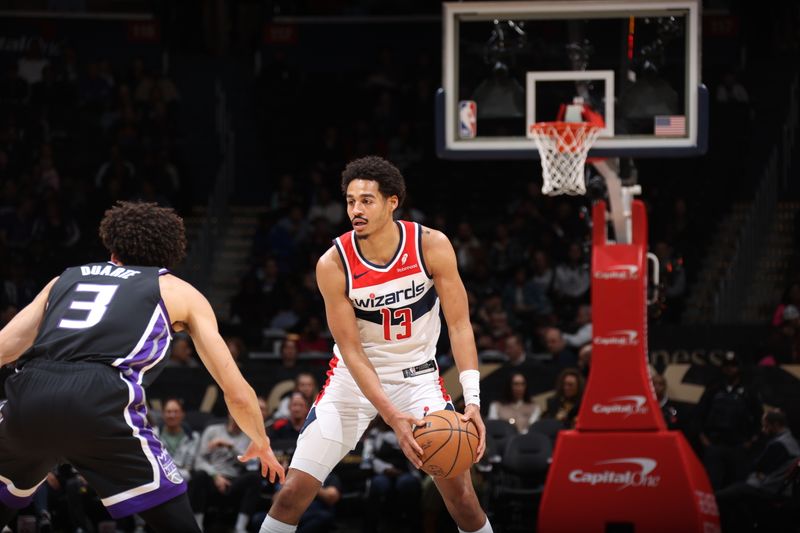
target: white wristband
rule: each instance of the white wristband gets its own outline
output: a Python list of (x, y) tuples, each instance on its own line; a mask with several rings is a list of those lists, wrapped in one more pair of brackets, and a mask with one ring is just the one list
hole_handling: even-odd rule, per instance
[(478, 370), (466, 370), (459, 373), (459, 378), (462, 388), (465, 405), (475, 404), (480, 408), (480, 374)]

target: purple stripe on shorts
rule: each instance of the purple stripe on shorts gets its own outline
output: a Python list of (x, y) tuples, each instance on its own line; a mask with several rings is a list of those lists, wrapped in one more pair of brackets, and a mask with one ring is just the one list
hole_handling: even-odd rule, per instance
[(33, 498), (33, 495), (26, 497), (22, 497), (16, 496), (10, 493), (6, 485), (0, 484), (0, 501), (8, 507), (15, 509), (20, 509), (29, 505)]
[[(133, 398), (126, 410), (132, 426), (138, 430), (138, 435), (144, 439), (156, 463), (155, 467), (158, 472), (158, 487), (143, 494), (136, 495), (106, 507), (113, 518), (119, 518), (148, 509), (171, 499), (185, 492), (186, 485), (172, 459), (157, 438), (148, 422), (144, 389), (140, 383), (144, 368), (153, 363), (166, 349), (169, 342), (169, 336), (166, 329), (170, 326), (163, 316), (159, 316), (141, 349), (135, 354), (120, 365), (121, 375), (133, 392)], [(112, 495), (101, 495), (105, 498)]]
[(186, 483), (178, 485), (172, 485), (131, 498), (109, 506), (106, 508), (112, 518), (117, 519), (150, 509), (168, 501), (182, 494), (186, 491)]

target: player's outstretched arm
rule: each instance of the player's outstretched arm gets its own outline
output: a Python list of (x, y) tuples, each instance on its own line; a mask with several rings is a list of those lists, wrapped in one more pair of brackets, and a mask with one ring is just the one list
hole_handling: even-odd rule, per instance
[(479, 430), (480, 440), (477, 452), (477, 460), (480, 460), (485, 450), (485, 427), (480, 414), (480, 402), (478, 360), (474, 336), (469, 315), (469, 307), (467, 294), (457, 268), (456, 254), (448, 238), (440, 231), (423, 228), (422, 248), (426, 264), (433, 279), (446, 321), (453, 355), (457, 367), (460, 373), (460, 380), (464, 390), (465, 412), (464, 420), (471, 419)]
[(58, 278), (53, 278), (40, 292), (33, 301), (20, 311), (0, 332), (0, 367), (17, 360), (27, 349), (31, 347), (37, 335), (46, 309), (50, 291)]
[(398, 410), (390, 401), (383, 389), (377, 374), (363, 349), (353, 308), (346, 294), (345, 272), (335, 249), (331, 248), (318, 260), (316, 272), (318, 285), (324, 299), (329, 328), (351, 374), (361, 390), (395, 432), (402, 450), (409, 460), (418, 468), (422, 465), (420, 458), (422, 450), (413, 437), (412, 426), (424, 424), (424, 422)]
[(251, 440), (251, 444), (240, 460), (245, 461), (258, 457), (261, 462), (262, 474), (273, 482), (277, 479), (283, 484), (285, 475), (284, 470), (272, 452), (266, 432), (255, 392), (242, 375), (219, 332), (215, 315), (207, 299), (191, 285), (176, 277), (169, 275), (160, 277), (161, 294), (173, 324), (178, 328), (187, 330), (203, 363), (222, 390), (225, 401), (232, 416), (242, 430)]

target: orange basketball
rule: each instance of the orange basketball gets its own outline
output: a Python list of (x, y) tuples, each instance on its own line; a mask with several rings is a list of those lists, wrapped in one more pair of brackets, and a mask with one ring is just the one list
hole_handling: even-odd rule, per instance
[(428, 413), (424, 418), (426, 425), (414, 428), (414, 437), (423, 450), (423, 463), (422, 470), (432, 476), (446, 479), (454, 477), (468, 469), (477, 457), (477, 448), (479, 444), (479, 437), (477, 428), (472, 421), (465, 423), (461, 420), (461, 414), (448, 410), (443, 410)]

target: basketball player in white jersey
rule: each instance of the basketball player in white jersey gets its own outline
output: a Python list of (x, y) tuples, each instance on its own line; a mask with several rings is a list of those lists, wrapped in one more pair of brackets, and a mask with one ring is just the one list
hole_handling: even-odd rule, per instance
[[(412, 426), (425, 424), (422, 419), (427, 412), (453, 408), (438, 372), (435, 357), (440, 330), (439, 307), (444, 313), (466, 403), (463, 420), (473, 420), (479, 431), (478, 460), (484, 454), (485, 428), (481, 418), (478, 363), (465, 289), (458, 273), (454, 249), (444, 234), (407, 221), (394, 221), (393, 214), (405, 197), (405, 182), (397, 168), (380, 157), (370, 156), (350, 162), (342, 173), (342, 187), (353, 229), (335, 240), (334, 245), (317, 261), (317, 281), (325, 302), (329, 327), (336, 343), (326, 383), (313, 406), (302, 429), (284, 486), (278, 493), (261, 528), (261, 533), (294, 533), (301, 516), (332, 469), (354, 447), (372, 419), (379, 414), (391, 426), (406, 457), (418, 468), (422, 465), (422, 450), (413, 437)], [(434, 480), (460, 532), (488, 533), (493, 530), (480, 506), (468, 470), (455, 478)]]

